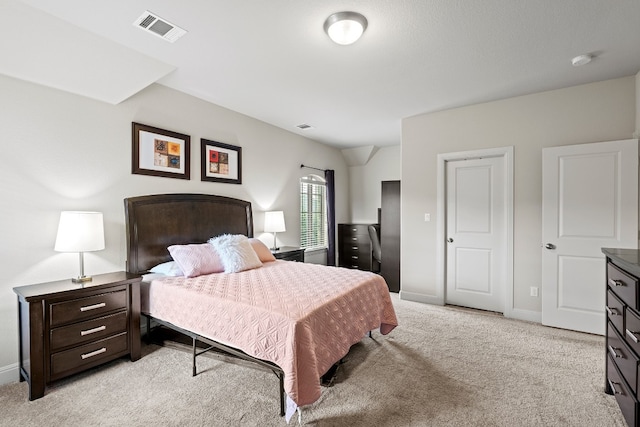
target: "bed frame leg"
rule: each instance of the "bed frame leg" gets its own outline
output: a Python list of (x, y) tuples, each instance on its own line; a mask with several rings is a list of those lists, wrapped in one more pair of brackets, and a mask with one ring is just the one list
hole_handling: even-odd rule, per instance
[(193, 346), (193, 361), (192, 372), (192, 376), (196, 376), (197, 369), (196, 368), (196, 341), (195, 337), (192, 338)]
[(372, 338), (372, 332), (371, 329), (368, 333), (369, 338)]
[(284, 377), (283, 373), (278, 375), (279, 381), (279, 385), (280, 405), (280, 416), (284, 416), (285, 414), (285, 402), (284, 381)]

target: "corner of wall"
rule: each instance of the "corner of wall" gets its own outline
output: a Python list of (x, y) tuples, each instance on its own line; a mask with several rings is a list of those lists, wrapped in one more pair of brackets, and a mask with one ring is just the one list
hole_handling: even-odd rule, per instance
[(640, 139), (640, 71), (636, 74), (635, 79), (636, 105), (636, 114), (635, 127), (635, 131), (632, 138)]

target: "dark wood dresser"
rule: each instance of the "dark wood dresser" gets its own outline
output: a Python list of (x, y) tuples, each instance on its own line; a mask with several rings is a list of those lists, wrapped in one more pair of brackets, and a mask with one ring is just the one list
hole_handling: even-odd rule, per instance
[(18, 295), (20, 380), (29, 382), (29, 400), (38, 399), (44, 395), (46, 384), (129, 354), (133, 362), (141, 357), (140, 338), (140, 276), (124, 272), (94, 275), (92, 281), (81, 284), (66, 280), (17, 287), (13, 290)]
[(368, 231), (369, 224), (338, 224), (338, 266), (343, 267), (371, 271), (372, 267), (372, 249), (371, 242)]
[(640, 363), (640, 251), (631, 249), (615, 249), (603, 248), (602, 252), (606, 255), (606, 311), (607, 315), (606, 336), (606, 371), (605, 392), (614, 395), (629, 426), (640, 426), (640, 419), (639, 415), (640, 377), (639, 369)]

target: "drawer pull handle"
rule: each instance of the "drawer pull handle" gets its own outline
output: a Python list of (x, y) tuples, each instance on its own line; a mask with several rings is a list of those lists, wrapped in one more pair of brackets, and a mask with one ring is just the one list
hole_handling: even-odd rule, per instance
[(615, 386), (615, 384), (618, 384), (619, 386), (619, 383), (615, 383), (610, 380), (609, 381), (609, 385), (611, 389), (614, 394), (622, 394), (622, 392), (617, 390)]
[(97, 327), (92, 329), (86, 330), (80, 332), (81, 336), (85, 336), (88, 335), (105, 330), (106, 330), (106, 326), (104, 325)]
[(623, 282), (620, 280), (609, 279), (609, 284), (612, 286), (624, 286), (624, 282)]
[(357, 241), (357, 237), (352, 237), (352, 240)]
[(353, 246), (352, 248), (353, 250), (357, 250), (359, 248), (357, 246)]
[(622, 354), (618, 353), (618, 349), (611, 346), (608, 346), (608, 349), (611, 354), (616, 358), (621, 358), (623, 357)]
[(611, 308), (607, 306), (605, 306), (607, 312), (609, 316), (614, 316), (619, 315), (617, 308)]
[(358, 259), (358, 256), (352, 256), (352, 259)]
[(635, 343), (638, 343), (638, 338), (636, 335), (637, 332), (633, 332), (628, 329), (626, 329), (626, 335), (630, 337)]
[(80, 310), (82, 312), (88, 311), (104, 307), (106, 306), (106, 303), (102, 302), (103, 303), (100, 303), (88, 306), (81, 307)]
[(102, 348), (92, 352), (80, 355), (83, 360), (98, 355), (107, 351), (106, 347), (102, 347)]

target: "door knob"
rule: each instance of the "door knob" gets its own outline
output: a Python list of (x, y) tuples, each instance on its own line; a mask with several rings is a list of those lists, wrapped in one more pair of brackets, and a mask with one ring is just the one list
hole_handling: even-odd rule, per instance
[(454, 240), (452, 238), (448, 238), (447, 241), (447, 242), (452, 243)]
[(556, 246), (554, 244), (548, 243), (546, 245), (545, 243), (545, 248), (551, 250), (556, 249)]

